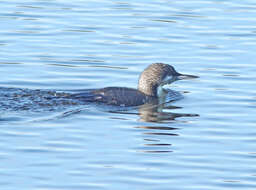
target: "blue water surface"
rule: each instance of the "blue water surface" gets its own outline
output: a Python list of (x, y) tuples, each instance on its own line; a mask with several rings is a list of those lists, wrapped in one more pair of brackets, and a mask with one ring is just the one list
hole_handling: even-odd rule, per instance
[(12, 110), (13, 104), (5, 100), (4, 104), (9, 103), (9, 108), (0, 107), (0, 189), (8, 190), (21, 189), (51, 190), (100, 189), (111, 190), (115, 189), (176, 190), (228, 190), (239, 189), (256, 190), (256, 126), (256, 74), (255, 58), (256, 46), (256, 2), (252, 0), (235, 1), (201, 0), (144, 0), (138, 1), (116, 0), (36, 0), (12, 1), (2, 0), (0, 4), (0, 71), (1, 75), (0, 92), (5, 88), (53, 90), (72, 90), (113, 86), (123, 86), (136, 88), (139, 75), (144, 68), (155, 62), (163, 62), (173, 65), (179, 72), (197, 75), (199, 79), (178, 81), (171, 85), (173, 89), (184, 94), (184, 99), (172, 103), (160, 113), (155, 110), (129, 109), (124, 112), (107, 106), (89, 105), (66, 105), (62, 107), (50, 105), (52, 109), (43, 109), (27, 103), (17, 95), (17, 100), (23, 106)]

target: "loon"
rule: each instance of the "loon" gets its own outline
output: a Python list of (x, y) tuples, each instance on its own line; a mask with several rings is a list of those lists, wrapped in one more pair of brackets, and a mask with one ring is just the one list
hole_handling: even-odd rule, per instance
[(120, 106), (137, 106), (142, 105), (147, 103), (158, 102), (164, 90), (163, 87), (164, 85), (169, 84), (177, 80), (189, 78), (199, 78), (193, 75), (181, 74), (176, 71), (173, 66), (167, 64), (161, 63), (153, 63), (146, 68), (141, 74), (139, 78), (138, 84), (138, 88), (136, 89), (124, 87), (107, 87), (99, 89), (88, 89), (83, 92), (70, 95), (70, 98), (77, 98), (84, 101), (89, 102), (95, 102), (104, 103), (109, 105)]

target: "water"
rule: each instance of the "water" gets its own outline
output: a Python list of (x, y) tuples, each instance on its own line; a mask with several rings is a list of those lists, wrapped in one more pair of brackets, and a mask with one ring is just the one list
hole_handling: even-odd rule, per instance
[(156, 110), (133, 109), (124, 111), (108, 107), (92, 105), (58, 105), (49, 109), (43, 109), (39, 106), (34, 109), (19, 109), (13, 110), (0, 108), (0, 187), (5, 190), (20, 189), (56, 190), (61, 189), (183, 189), (207, 190), (224, 189), (256, 189), (255, 117), (256, 111), (255, 69), (254, 56), (256, 49), (256, 3), (252, 0), (236, 1), (198, 0), (169, 1), (165, 0), (151, 1), (81, 1), (30, 0), (26, 1), (1, 1), (0, 22), (0, 68), (1, 76), (0, 87), (5, 88), (53, 90), (71, 90), (112, 86), (136, 87), (139, 73), (152, 62), (162, 62), (172, 64), (179, 72), (198, 75), (200, 79), (179, 81), (172, 85), (173, 89), (184, 93), (184, 99), (171, 104), (160, 113)]

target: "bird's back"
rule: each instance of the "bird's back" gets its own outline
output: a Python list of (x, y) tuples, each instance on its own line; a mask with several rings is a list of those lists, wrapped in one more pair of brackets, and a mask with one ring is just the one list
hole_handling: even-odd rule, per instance
[(137, 90), (132, 88), (120, 87), (106, 87), (108, 88), (86, 90), (88, 91), (76, 94), (73, 94), (72, 97), (75, 98), (89, 102), (98, 102), (105, 103), (110, 105), (125, 106), (136, 106), (141, 105), (148, 102), (153, 101), (156, 99), (154, 97), (148, 96)]

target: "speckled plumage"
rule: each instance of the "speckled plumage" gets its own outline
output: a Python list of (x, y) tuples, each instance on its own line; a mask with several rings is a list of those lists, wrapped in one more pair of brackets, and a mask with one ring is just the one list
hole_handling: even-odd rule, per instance
[(176, 72), (174, 68), (170, 65), (161, 63), (153, 63), (144, 70), (141, 74), (139, 78), (138, 86), (138, 90), (149, 96), (157, 96), (157, 88), (163, 81), (167, 75), (172, 76), (174, 76), (180, 74)]

